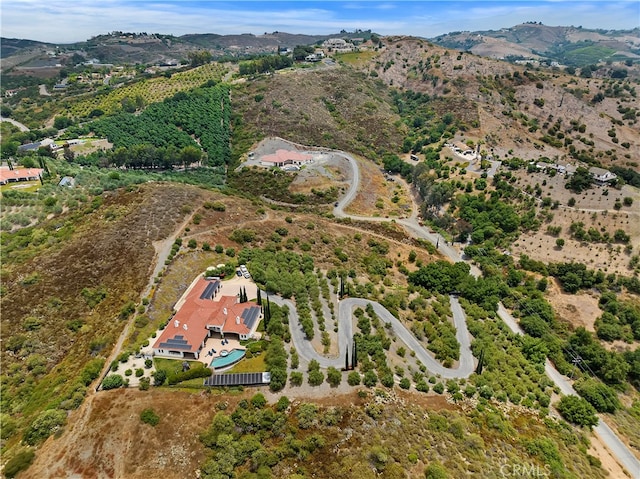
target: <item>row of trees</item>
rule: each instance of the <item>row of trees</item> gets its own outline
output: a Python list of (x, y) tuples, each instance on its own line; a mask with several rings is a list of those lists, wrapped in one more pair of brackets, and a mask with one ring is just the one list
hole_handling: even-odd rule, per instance
[[(228, 87), (221, 85), (208, 85), (188, 93), (180, 92), (160, 103), (155, 103), (138, 115), (122, 112), (113, 116), (100, 119), (90, 124), (90, 129), (98, 135), (108, 138), (114, 145), (114, 149), (123, 148), (113, 161), (129, 166), (127, 158), (130, 148), (140, 148), (143, 153), (147, 145), (158, 148), (182, 150), (192, 156), (194, 160), (199, 160), (193, 150), (183, 150), (187, 147), (205, 151), (207, 156), (207, 165), (218, 166), (226, 164), (230, 158), (230, 120), (231, 110)], [(149, 164), (144, 159), (134, 158), (136, 164)], [(198, 139), (199, 145), (194, 139)]]
[(263, 57), (257, 58), (249, 61), (239, 62), (239, 73), (242, 75), (249, 75), (259, 73), (271, 72), (292, 66), (293, 62), (291, 57), (283, 55), (271, 55)]

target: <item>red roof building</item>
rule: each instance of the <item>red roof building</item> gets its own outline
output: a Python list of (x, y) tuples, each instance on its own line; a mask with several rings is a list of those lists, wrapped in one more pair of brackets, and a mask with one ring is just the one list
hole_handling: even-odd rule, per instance
[(214, 333), (237, 335), (240, 340), (250, 339), (255, 331), (262, 316), (260, 306), (252, 302), (239, 303), (237, 296), (218, 296), (221, 286), (220, 280), (216, 279), (200, 278), (188, 294), (180, 308), (170, 320), (153, 347), (154, 354), (159, 356), (197, 359), (207, 339)]
[(42, 175), (43, 169), (37, 168), (16, 168), (12, 170), (4, 166), (0, 168), (0, 185), (5, 185), (11, 182), (28, 181), (34, 181), (39, 179)]
[(303, 165), (312, 162), (313, 158), (311, 155), (302, 153), (295, 151), (282, 149), (278, 149), (275, 154), (262, 156), (260, 159), (261, 165), (266, 166), (271, 166), (282, 167), (288, 165)]

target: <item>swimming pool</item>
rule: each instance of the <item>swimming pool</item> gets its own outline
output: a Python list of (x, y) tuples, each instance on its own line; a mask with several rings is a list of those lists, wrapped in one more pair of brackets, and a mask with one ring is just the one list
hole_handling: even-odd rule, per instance
[(214, 358), (210, 365), (215, 369), (223, 368), (234, 364), (244, 357), (247, 351), (243, 349), (234, 349), (229, 351), (227, 355)]

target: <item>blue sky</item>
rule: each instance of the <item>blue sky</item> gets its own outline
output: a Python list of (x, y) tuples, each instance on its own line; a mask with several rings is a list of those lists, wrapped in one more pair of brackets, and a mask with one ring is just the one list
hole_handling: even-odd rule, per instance
[(12, 38), (23, 38), (58, 43), (81, 41), (95, 35), (116, 31), (158, 33), (180, 35), (187, 33), (210, 33), (229, 34), (248, 33), (259, 34), (276, 31), (311, 34), (332, 34), (341, 30), (370, 29), (383, 35), (402, 34), (430, 37), (453, 31), (498, 29), (529, 21), (540, 21), (547, 25), (581, 25), (586, 28), (627, 29), (640, 26), (640, 2), (636, 0), (571, 1), (561, 0), (529, 1), (524, 0), (480, 1), (395, 1), (391, 0), (301, 1), (244, 1), (204, 0), (198, 1), (160, 0), (3, 0), (0, 7), (1, 19), (1, 36)]

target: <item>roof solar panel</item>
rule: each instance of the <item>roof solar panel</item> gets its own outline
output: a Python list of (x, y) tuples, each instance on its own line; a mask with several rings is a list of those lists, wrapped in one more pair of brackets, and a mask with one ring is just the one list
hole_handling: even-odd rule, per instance
[(209, 282), (202, 294), (201, 293), (200, 299), (212, 299), (220, 281), (216, 280), (215, 281)]
[(248, 308), (243, 311), (242, 316), (243, 322), (248, 329), (252, 330), (255, 324), (255, 323), (259, 316), (260, 312), (260, 307), (254, 306), (255, 307)]

